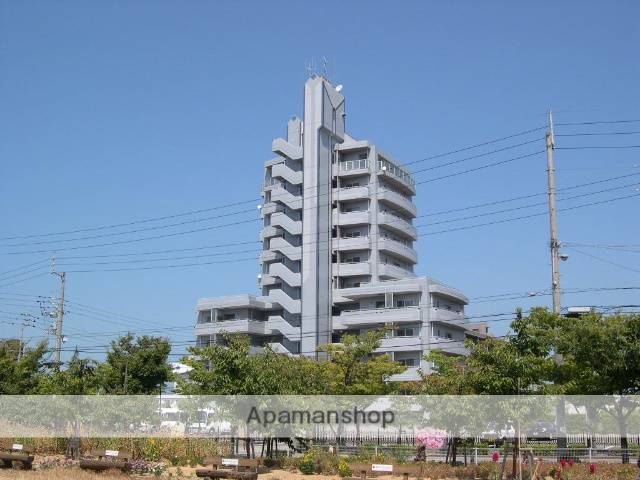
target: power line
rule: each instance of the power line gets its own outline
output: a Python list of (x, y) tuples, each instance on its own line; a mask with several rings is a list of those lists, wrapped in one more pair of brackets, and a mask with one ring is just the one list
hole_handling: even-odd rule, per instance
[(162, 225), (121, 232), (114, 232), (105, 234), (95, 235), (65, 239), (52, 240), (48, 240), (33, 242), (0, 245), (0, 247), (15, 247), (33, 245), (38, 245), (69, 242), (76, 241), (110, 237), (114, 236), (125, 235), (168, 228), (206, 221), (226, 217), (238, 215), (256, 211), (253, 209), (246, 209), (241, 211), (212, 216), (201, 219), (197, 219), (184, 221), (167, 225)]
[(597, 145), (593, 146), (581, 146), (555, 147), (556, 150), (570, 150), (593, 149), (629, 149), (640, 148), (640, 145), (612, 145), (614, 146), (608, 145), (609, 146), (601, 145)]
[(623, 132), (588, 132), (580, 133), (560, 134), (556, 134), (555, 137), (568, 137), (591, 136), (608, 136), (627, 135), (640, 134), (640, 131), (627, 131)]
[[(260, 202), (261, 198), (254, 198), (248, 200), (236, 202), (208, 208), (192, 210), (175, 214), (156, 217), (114, 224), (71, 230), (56, 232), (52, 232), (40, 234), (16, 235), (5, 237), (0, 237), (0, 240), (22, 239), (79, 233), (129, 226), (163, 220), (177, 218), (210, 211), (242, 205), (254, 202)], [(404, 164), (405, 165), (397, 165), (400, 167), (450, 155), (487, 145), (544, 129), (544, 127), (539, 127), (474, 145), (453, 150)], [(536, 141), (535, 140), (507, 147), (496, 151), (497, 152), (518, 147)], [(433, 168), (438, 168), (449, 165), (448, 164), (432, 167)], [(493, 153), (489, 152), (479, 155), (484, 156)], [(316, 188), (314, 187), (308, 187), (303, 190)], [(467, 159), (454, 162), (466, 161)]]
[[(548, 212), (543, 212), (516, 217), (489, 222), (444, 230), (419, 234), (419, 236), (428, 236), (457, 231), (461, 231), (486, 226), (504, 223), (546, 215), (548, 215)], [(633, 195), (623, 196), (605, 200), (563, 208), (557, 211), (566, 211), (598, 205), (640, 196), (640, 194), (635, 194)]]
[(227, 208), (247, 204), (253, 202), (258, 202), (262, 200), (259, 197), (254, 199), (248, 200), (201, 209), (193, 210), (176, 214), (150, 218), (122, 223), (72, 230), (39, 234), (21, 235), (6, 237), (0, 237), (0, 240), (8, 240), (26, 238), (34, 238), (39, 237), (61, 235), (79, 233), (129, 226), (163, 220), (176, 218), (215, 210), (223, 208)]
[(438, 154), (415, 161), (409, 162), (402, 165), (406, 166), (411, 165), (417, 163), (427, 161), (434, 159), (443, 157), (480, 147), (506, 140), (542, 130), (546, 129), (546, 126), (538, 127), (526, 130), (510, 135), (494, 139), (484, 142), (443, 153)]
[(49, 262), (49, 259), (42, 259), (38, 261), (30, 264), (19, 267), (0, 273), (0, 276), (4, 276), (5, 274), (14, 272), (18, 270), (22, 270), (45, 262)]
[(567, 247), (567, 248), (580, 254), (591, 258), (599, 261), (605, 263), (624, 269), (631, 272), (640, 273), (640, 269), (633, 268), (626, 265), (620, 264), (616, 262), (599, 257), (582, 251), (572, 247)]
[(640, 122), (640, 119), (628, 119), (626, 120), (599, 121), (575, 122), (571, 122), (555, 123), (556, 126), (579, 126), (585, 125), (608, 124), (616, 124), (633, 123)]
[[(117, 269), (76, 270), (69, 273), (89, 273), (113, 271), (113, 272), (131, 270), (147, 270), (163, 268), (175, 268), (214, 264), (219, 263), (231, 263), (250, 260), (256, 260), (256, 257), (247, 257), (249, 258), (231, 259), (223, 261), (202, 262), (198, 262), (187, 264), (176, 265), (140, 267)], [(457, 231), (461, 231), (486, 226), (505, 223), (519, 220), (533, 218), (539, 216), (546, 215), (547, 211), (526, 215), (477, 224), (464, 226), (440, 231), (417, 234), (418, 237), (423, 236), (428, 236)], [(640, 194), (635, 194), (586, 203), (560, 209), (557, 211), (566, 211), (609, 203), (615, 201), (622, 200), (639, 196)], [(310, 242), (305, 244), (311, 244), (316, 242)], [(430, 225), (420, 225), (424, 227)]]

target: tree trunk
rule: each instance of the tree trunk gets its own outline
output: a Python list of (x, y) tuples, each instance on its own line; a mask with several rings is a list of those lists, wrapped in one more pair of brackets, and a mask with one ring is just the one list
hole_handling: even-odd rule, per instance
[(620, 438), (620, 444), (622, 451), (622, 464), (629, 464), (629, 450), (627, 432), (626, 422), (624, 418), (619, 418), (618, 423)]
[(451, 455), (452, 461), (452, 466), (455, 466), (457, 462), (457, 451), (458, 437), (453, 437), (452, 442), (452, 451)]

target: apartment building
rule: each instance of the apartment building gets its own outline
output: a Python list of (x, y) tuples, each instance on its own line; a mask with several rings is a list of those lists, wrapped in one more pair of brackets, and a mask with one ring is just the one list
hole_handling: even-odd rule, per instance
[(340, 90), (320, 75), (308, 79), (305, 85), (303, 119), (293, 117), (288, 121), (286, 138), (276, 138), (271, 145), (275, 157), (266, 161), (261, 212), (264, 222), (260, 238), (263, 245), (258, 281), (261, 294), (204, 298), (198, 301), (196, 333), (198, 346), (218, 341), (220, 332), (248, 334), (256, 351), (268, 346), (279, 352), (317, 357), (319, 345), (339, 341), (344, 333), (359, 333), (384, 326), (390, 327), (390, 334), (382, 341), (380, 352), (387, 352), (408, 369), (394, 380), (418, 379), (418, 367), (428, 371), (429, 366), (422, 359), (425, 352), (437, 348), (451, 354), (465, 354), (464, 340), (468, 337), (480, 338), (487, 333), (466, 322), (463, 309), (469, 301), (460, 291), (430, 278), (417, 276), (414, 271), (419, 258), (413, 246), (419, 235), (412, 221), (418, 213), (412, 199), (416, 193), (414, 178), (393, 157), (369, 141), (355, 139), (345, 132), (345, 99)]

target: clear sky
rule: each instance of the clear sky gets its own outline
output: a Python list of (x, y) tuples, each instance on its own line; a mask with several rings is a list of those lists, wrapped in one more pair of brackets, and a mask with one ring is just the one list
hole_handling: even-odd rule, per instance
[[(84, 256), (57, 260), (68, 272), (233, 260), (253, 256), (253, 245), (139, 256), (95, 256), (180, 249), (259, 239), (258, 221), (186, 234), (93, 248), (65, 248), (131, 240), (257, 218), (257, 202), (160, 221), (66, 235), (11, 239), (7, 237), (83, 229), (170, 215), (259, 198), (264, 161), (272, 157), (271, 139), (285, 134), (286, 119), (301, 114), (306, 61), (326, 55), (332, 80), (343, 85), (347, 104), (347, 129), (353, 136), (371, 140), (405, 163), (545, 125), (547, 109), (554, 109), (556, 123), (640, 119), (639, 3), (635, 1), (444, 2), (144, 1), (0, 1), (0, 273), (43, 260), (35, 266), (0, 274), (0, 337), (17, 334), (19, 313), (40, 312), (32, 295), (56, 295), (59, 281), (45, 268), (51, 252), (15, 254), (19, 252), (60, 248), (57, 257)], [(257, 291), (258, 263), (252, 260), (177, 268), (68, 274), (67, 297), (70, 302), (66, 322), (67, 348), (105, 345), (109, 338), (99, 332), (178, 327), (164, 332), (177, 342), (193, 339), (194, 307), (200, 297)], [(420, 231), (418, 271), (458, 287), (470, 297), (546, 290), (549, 286), (548, 217), (542, 216), (432, 235), (428, 233), (546, 211), (544, 205), (490, 215), (483, 214), (545, 201), (544, 195), (516, 202), (416, 219)], [(547, 189), (544, 153), (439, 181), (435, 178), (545, 149), (542, 130), (499, 143), (411, 165), (414, 171), (539, 138), (536, 142), (453, 165), (415, 173), (416, 181), (434, 180), (417, 186), (419, 215), (543, 192)], [(639, 196), (559, 213), (560, 240), (565, 242), (630, 245), (633, 252), (583, 247), (561, 266), (564, 289), (640, 286)], [(556, 150), (559, 188), (640, 172), (640, 148)], [(634, 195), (640, 175), (567, 191), (563, 196), (588, 195), (559, 202), (559, 208)], [(566, 294), (563, 305), (607, 305), (640, 304), (640, 289)], [(640, 134), (556, 137), (559, 146), (640, 145)], [(511, 312), (518, 306), (550, 305), (550, 296), (471, 303), (469, 315)], [(639, 123), (557, 126), (556, 134), (640, 131)], [(246, 210), (246, 213), (166, 228), (160, 226)], [(28, 337), (43, 336), (41, 324), (25, 330)], [(491, 330), (503, 334), (508, 323), (493, 321)], [(181, 257), (225, 252), (221, 255), (177, 260)], [(62, 240), (107, 234), (112, 236), (72, 241)], [(157, 229), (125, 234), (119, 233), (153, 227)], [(165, 261), (141, 262), (150, 258), (172, 258)], [(89, 312), (94, 306), (112, 313)]]

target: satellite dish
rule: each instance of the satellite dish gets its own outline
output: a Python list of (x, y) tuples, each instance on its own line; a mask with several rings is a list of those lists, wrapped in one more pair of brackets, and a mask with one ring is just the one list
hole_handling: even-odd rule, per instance
[(335, 89), (337, 92), (341, 92), (343, 88), (343, 85), (342, 84), (335, 86)]

